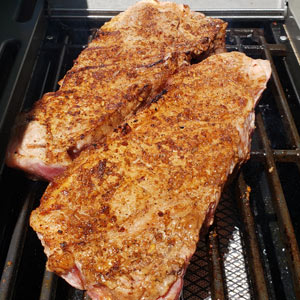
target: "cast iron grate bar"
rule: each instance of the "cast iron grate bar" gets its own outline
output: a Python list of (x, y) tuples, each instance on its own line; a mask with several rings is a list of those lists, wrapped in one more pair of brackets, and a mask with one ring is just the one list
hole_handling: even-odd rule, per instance
[(48, 300), (55, 299), (56, 290), (57, 286), (57, 276), (52, 272), (50, 272), (45, 269), (43, 278), (42, 287), (39, 300)]
[[(271, 149), (272, 154), (276, 162), (292, 162), (299, 161), (300, 157), (300, 149), (291, 150), (291, 149), (285, 150), (287, 149), (281, 150), (275, 149)], [(257, 160), (265, 161), (266, 153), (264, 150), (254, 150), (252, 151), (251, 152), (251, 157)]]
[(69, 41), (69, 37), (70, 36), (66, 35), (63, 42), (63, 46), (62, 46), (59, 58), (57, 70), (54, 81), (53, 80), (53, 85), (52, 90), (55, 91), (57, 90), (58, 81), (59, 81), (61, 76), (61, 72), (64, 60), (66, 54), (66, 50), (68, 46)]
[(261, 300), (268, 299), (268, 291), (264, 273), (263, 265), (257, 238), (255, 230), (255, 223), (254, 219), (250, 205), (250, 188), (246, 185), (242, 171), (238, 177), (237, 183), (238, 195), (236, 196), (237, 200), (237, 204), (242, 218), (244, 222), (244, 237), (246, 241), (246, 246), (249, 262), (250, 260), (249, 266), (254, 288), (254, 293), (257, 299)]
[(23, 247), (25, 242), (28, 229), (29, 217), (34, 202), (37, 183), (34, 183), (32, 186), (30, 191), (26, 197), (21, 210), (11, 238), (9, 249), (8, 251), (4, 268), (1, 278), (0, 287), (0, 299), (5, 300), (12, 299), (14, 292), (15, 284), (19, 270), (20, 261), (22, 256), (23, 251)]

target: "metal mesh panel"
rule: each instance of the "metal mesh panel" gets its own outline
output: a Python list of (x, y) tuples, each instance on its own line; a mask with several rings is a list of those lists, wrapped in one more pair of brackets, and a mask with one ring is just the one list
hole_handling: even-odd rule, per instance
[(184, 284), (183, 295), (182, 299), (189, 299), (193, 300), (198, 299), (211, 299), (210, 294), (210, 289), (209, 266), (209, 258), (207, 248), (204, 237), (198, 243), (196, 251), (192, 258), (184, 278)]
[(238, 213), (232, 199), (227, 196), (222, 199), (219, 205), (216, 214), (216, 221), (217, 225), (220, 249), (220, 253), (221, 253), (227, 292), (229, 299), (237, 300), (238, 299), (251, 299), (248, 278), (243, 246), (242, 243), (241, 229), (240, 222), (238, 218)]

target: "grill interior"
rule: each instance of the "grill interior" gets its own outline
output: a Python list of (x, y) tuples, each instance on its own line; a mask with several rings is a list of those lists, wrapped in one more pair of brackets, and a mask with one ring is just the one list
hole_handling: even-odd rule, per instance
[[(239, 50), (254, 58), (266, 58), (271, 61), (273, 72), (270, 82), (257, 108), (256, 119), (256, 129), (254, 133), (250, 160), (227, 186), (217, 210), (214, 224), (207, 233), (202, 233), (195, 253), (187, 270), (181, 299), (300, 299), (300, 259), (298, 245), (300, 239), (299, 208), (300, 184), (299, 161), (300, 149), (299, 129), (300, 125), (300, 101), (294, 79), (290, 73), (287, 61), (296, 61), (289, 41), (285, 39), (283, 23), (270, 21), (252, 22), (228, 20), (227, 41), (228, 51)], [(0, 299), (89, 299), (83, 291), (75, 290), (61, 279), (45, 270), (46, 259), (41, 245), (36, 235), (28, 225), (28, 221), (31, 210), (38, 206), (40, 197), (46, 187), (46, 183), (32, 181), (16, 170), (4, 168), (0, 183), (2, 198), (0, 205), (0, 269), (2, 274), (0, 290)], [(103, 24), (100, 20), (88, 18), (54, 18), (48, 17), (47, 30), (38, 53), (35, 57), (32, 74), (27, 74), (29, 78), (22, 101), (24, 110), (28, 109), (46, 92), (57, 90), (57, 82), (72, 65), (73, 61), (92, 38), (96, 30)], [(4, 58), (0, 57), (0, 66)]]

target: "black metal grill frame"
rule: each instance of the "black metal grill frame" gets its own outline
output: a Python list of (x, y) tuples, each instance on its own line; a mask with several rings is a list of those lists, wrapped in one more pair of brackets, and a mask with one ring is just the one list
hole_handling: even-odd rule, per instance
[[(230, 238), (230, 230), (226, 235), (222, 230), (226, 216), (226, 209), (233, 215), (228, 218), (240, 229), (243, 246), (242, 253), (245, 260), (249, 294), (252, 299), (300, 299), (300, 259), (297, 239), (294, 232), (295, 217), (292, 221), (290, 215), (292, 209), (286, 196), (283, 180), (289, 181), (289, 176), (282, 165), (294, 166), (290, 176), (298, 176), (300, 163), (299, 123), (295, 117), (300, 115), (300, 101), (297, 90), (287, 92), (287, 86), (295, 88), (293, 75), (289, 73), (286, 58), (293, 62), (294, 56), (288, 41), (280, 42), (280, 36), (285, 35), (283, 23), (269, 22), (252, 23), (228, 20), (231, 27), (227, 30), (227, 51), (242, 51), (251, 56), (265, 58), (271, 62), (272, 70), (272, 78), (257, 110), (256, 119), (257, 128), (254, 134), (250, 160), (226, 190), (226, 196), (222, 199), (216, 214), (216, 220), (209, 233), (201, 238), (196, 253), (186, 274), (182, 298), (187, 299), (242, 299), (238, 292), (233, 297), (229, 292), (229, 283), (224, 270), (224, 258), (226, 251), (226, 244)], [(5, 168), (0, 183), (2, 193), (1, 210), (1, 227), (0, 267), (2, 274), (0, 286), (0, 299), (87, 299), (85, 293), (71, 288), (61, 279), (44, 269), (45, 257), (35, 233), (29, 228), (28, 221), (32, 208), (37, 206), (46, 184), (39, 182), (33, 182), (17, 171)], [(48, 17), (48, 30), (34, 64), (33, 74), (23, 90), (27, 92), (20, 99), (21, 106), (26, 109), (45, 92), (57, 89), (57, 82), (70, 67), (73, 60), (91, 39), (96, 29), (101, 26), (102, 20), (83, 18), (74, 20)], [(274, 126), (284, 133), (284, 142), (276, 141), (277, 134)], [(270, 126), (269, 113), (278, 115)], [(283, 87), (282, 80), (289, 82)], [(250, 193), (248, 183), (252, 189)]]

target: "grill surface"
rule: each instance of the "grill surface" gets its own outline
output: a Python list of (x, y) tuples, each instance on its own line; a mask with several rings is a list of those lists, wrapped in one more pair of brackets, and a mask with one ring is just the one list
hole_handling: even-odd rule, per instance
[[(263, 22), (259, 23), (229, 21), (230, 25), (227, 34), (227, 47), (229, 51), (235, 50), (242, 51), (255, 58), (267, 58), (272, 62), (273, 74), (267, 89), (257, 108), (256, 124), (257, 128), (254, 133), (250, 160), (235, 178), (226, 188), (216, 214), (215, 222), (208, 234), (202, 233), (197, 249), (185, 276), (184, 288), (181, 299), (300, 299), (300, 260), (297, 240), (295, 235), (300, 238), (299, 210), (300, 180), (299, 166), (300, 142), (298, 132), (300, 125), (300, 101), (286, 61), (293, 61), (294, 57), (288, 41), (281, 41), (285, 35), (282, 23)], [(2, 273), (0, 292), (0, 299), (88, 299), (84, 292), (76, 290), (59, 278), (45, 270), (45, 256), (36, 235), (28, 225), (28, 220), (31, 210), (38, 205), (40, 197), (46, 187), (45, 183), (31, 181), (18, 171), (4, 168), (0, 184), (2, 197), (0, 205), (0, 237), (1, 241), (0, 254), (0, 269)], [(57, 89), (57, 82), (72, 65), (73, 61), (91, 39), (97, 28), (101, 27), (101, 21), (90, 19), (76, 19), (49, 18), (47, 31), (34, 65), (34, 70), (26, 88), (23, 109), (28, 109), (43, 93)]]

